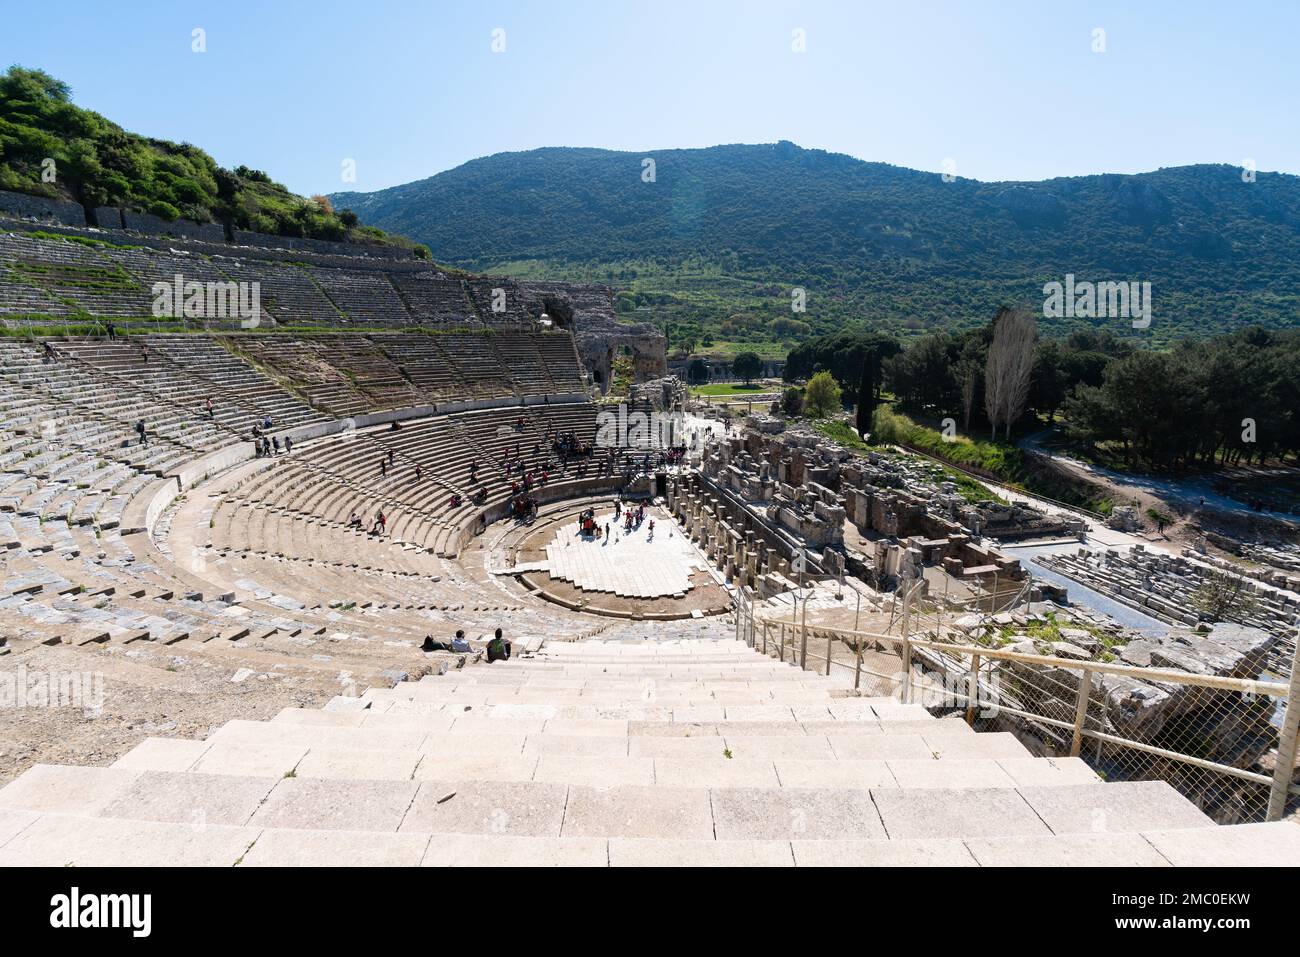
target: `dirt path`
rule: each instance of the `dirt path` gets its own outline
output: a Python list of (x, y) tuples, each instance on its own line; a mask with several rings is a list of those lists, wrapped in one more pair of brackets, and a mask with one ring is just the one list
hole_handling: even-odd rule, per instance
[(1103, 487), (1115, 505), (1136, 505), (1145, 525), (1155, 526), (1146, 513), (1152, 509), (1170, 516), (1174, 521), (1160, 534), (1150, 527), (1150, 537), (1179, 545), (1190, 545), (1199, 540), (1205, 531), (1213, 531), (1234, 538), (1293, 537), (1300, 529), (1295, 516), (1266, 510), (1254, 511), (1244, 504), (1214, 490), (1213, 482), (1243, 470), (1185, 477), (1168, 477), (1137, 473), (1124, 473), (1085, 462), (1047, 447), (1043, 442), (1054, 430), (1045, 429), (1022, 438), (1017, 444), (1024, 450), (1042, 456), (1065, 475)]

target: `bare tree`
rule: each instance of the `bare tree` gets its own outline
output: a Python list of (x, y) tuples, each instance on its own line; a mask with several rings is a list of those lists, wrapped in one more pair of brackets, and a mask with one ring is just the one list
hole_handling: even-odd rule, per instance
[(1246, 581), (1242, 576), (1218, 571), (1209, 571), (1204, 577), (1200, 585), (1191, 596), (1191, 603), (1194, 608), (1206, 614), (1214, 621), (1234, 620), (1241, 621), (1258, 612), (1258, 603), (1250, 590), (1246, 588)]
[(996, 317), (993, 337), (988, 353), (985, 378), (985, 408), (990, 420), (994, 437), (999, 423), (1003, 424), (1008, 438), (1011, 426), (1023, 413), (1029, 393), (1032, 378), (1036, 324), (1032, 316), (1023, 310), (1003, 310)]

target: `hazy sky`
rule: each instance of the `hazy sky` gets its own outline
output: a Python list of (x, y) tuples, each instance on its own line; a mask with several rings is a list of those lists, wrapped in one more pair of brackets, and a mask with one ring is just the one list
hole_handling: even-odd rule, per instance
[[(485, 154), (547, 146), (592, 146), (636, 151), (783, 140), (915, 168), (984, 179), (1037, 179), (1097, 172), (1134, 172), (1199, 162), (1255, 163), (1260, 170), (1300, 171), (1300, 75), (1295, 44), (1300, 31), (1300, 0), (1243, 4), (1194, 0), (933, 2), (741, 2), (664, 0), (581, 2), (361, 2), (70, 0), (55, 4), (6, 0), (0, 62), (43, 68), (72, 85), (76, 101), (139, 133), (191, 142), (210, 151), (221, 164), (260, 167), (299, 193), (377, 189), (425, 177)], [(343, 160), (356, 160), (356, 183), (342, 182)], [(207, 52), (192, 52), (194, 29), (205, 31)], [(497, 29), (504, 31), (504, 52), (492, 52)], [(1104, 52), (1094, 52), (1096, 28), (1104, 30)]]

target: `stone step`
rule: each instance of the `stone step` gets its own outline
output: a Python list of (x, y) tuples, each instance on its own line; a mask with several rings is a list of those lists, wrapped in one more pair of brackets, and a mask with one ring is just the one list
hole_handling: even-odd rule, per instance
[(463, 715), (445, 718), (441, 727), (431, 722), (380, 725), (310, 724), (288, 721), (261, 722), (238, 720), (229, 722), (207, 739), (210, 745), (311, 748), (336, 747), (421, 751), (432, 753), (559, 753), (616, 756), (700, 754), (711, 747), (747, 757), (811, 759), (872, 759), (890, 757), (934, 757), (1003, 758), (1031, 756), (1010, 732), (972, 734), (945, 731), (943, 722), (934, 722), (932, 730), (921, 734), (823, 733), (797, 735), (729, 734), (726, 727), (716, 727), (714, 735), (678, 736), (622, 736), (614, 734), (586, 733), (602, 726), (583, 724), (577, 733), (568, 733), (567, 718), (547, 733), (548, 721), (524, 718), (480, 718)]
[[(295, 776), (338, 779), (543, 781), (598, 786), (629, 784), (687, 787), (938, 787), (959, 788), (1040, 786), (1096, 782), (1097, 776), (1079, 759), (970, 758), (959, 749), (926, 752), (929, 743), (885, 752), (890, 758), (836, 759), (828, 749), (806, 758), (796, 749), (778, 749), (770, 756), (747, 746), (760, 738), (725, 739), (715, 736), (692, 738), (645, 737), (625, 740), (597, 735), (524, 737), (504, 735), (442, 738), (433, 746), (421, 748), (379, 748), (329, 744), (301, 748), (295, 741), (276, 743)], [(246, 755), (226, 751), (222, 743), (147, 739), (111, 766), (120, 770), (177, 773), (200, 767), (204, 773), (250, 774)], [(215, 747), (217, 754), (204, 760)]]
[(0, 811), (0, 866), (416, 866), (986, 866), (1193, 866), (1203, 863), (1239, 863), (1251, 866), (1292, 866), (1300, 853), (1300, 829), (1289, 823), (1239, 825), (1207, 830), (1057, 835), (1008, 838), (883, 840), (690, 840), (657, 838), (541, 837), (334, 830), (330, 831), (210, 825), (198, 830), (190, 824), (85, 817), (21, 811)]
[[(570, 709), (557, 709), (555, 714), (542, 719), (540, 733), (591, 734), (620, 736), (781, 735), (827, 734), (912, 734), (923, 733), (975, 735), (974, 731), (963, 721), (928, 718), (918, 721), (865, 719), (853, 718), (797, 721), (725, 720), (714, 722), (682, 722), (570, 716), (564, 713)], [(448, 731), (463, 733), (470, 725), (463, 722), (456, 724), (453, 719), (479, 717), (484, 713), (477, 709), (466, 710), (451, 705), (432, 705), (417, 712), (399, 712), (371, 707), (366, 699), (340, 697), (331, 700), (323, 710), (284, 708), (271, 722), (343, 727), (398, 728), (422, 728), (431, 732)]]
[[(600, 787), (540, 781), (330, 779), (298, 776), (245, 775), (218, 779), (206, 774), (37, 765), (0, 791), (0, 809), (185, 824), (200, 832), (215, 826), (596, 838), (646, 838), (704, 840), (843, 840), (978, 839), (1215, 828), (1212, 822), (1161, 781), (975, 788), (698, 786), (624, 784)], [(1170, 838), (1170, 847), (1193, 847)]]
[(757, 721), (784, 722), (792, 725), (833, 721), (869, 721), (883, 724), (916, 725), (936, 721), (924, 709), (879, 715), (873, 709), (863, 709), (850, 702), (832, 702), (826, 706), (765, 704), (755, 705), (724, 705), (716, 703), (695, 705), (660, 704), (655, 701), (626, 702), (615, 700), (590, 699), (584, 704), (498, 704), (483, 706), (382, 698), (367, 692), (358, 705), (391, 714), (419, 714), (432, 715), (459, 712), (481, 716), (526, 718), (540, 722), (556, 717), (580, 719), (614, 719), (686, 723), (751, 722)]
[(394, 688), (371, 688), (360, 697), (365, 701), (401, 705), (456, 707), (483, 710), (505, 707), (509, 709), (628, 709), (669, 709), (691, 715), (678, 720), (825, 720), (831, 719), (897, 721), (934, 720), (921, 705), (901, 705), (895, 701), (874, 706), (858, 698), (825, 698), (819, 701), (789, 701), (751, 697), (741, 701), (734, 698), (663, 696), (659, 694), (639, 694), (635, 697), (620, 697), (605, 693), (556, 695), (547, 693), (537, 693), (515, 696), (508, 694), (428, 694), (418, 684), (414, 692), (401, 686)]

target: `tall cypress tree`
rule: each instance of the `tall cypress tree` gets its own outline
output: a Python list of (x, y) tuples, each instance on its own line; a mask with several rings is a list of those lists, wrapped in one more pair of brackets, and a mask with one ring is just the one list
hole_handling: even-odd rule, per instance
[(856, 430), (864, 441), (871, 428), (876, 402), (876, 383), (874, 350), (867, 352), (864, 356), (856, 410)]

